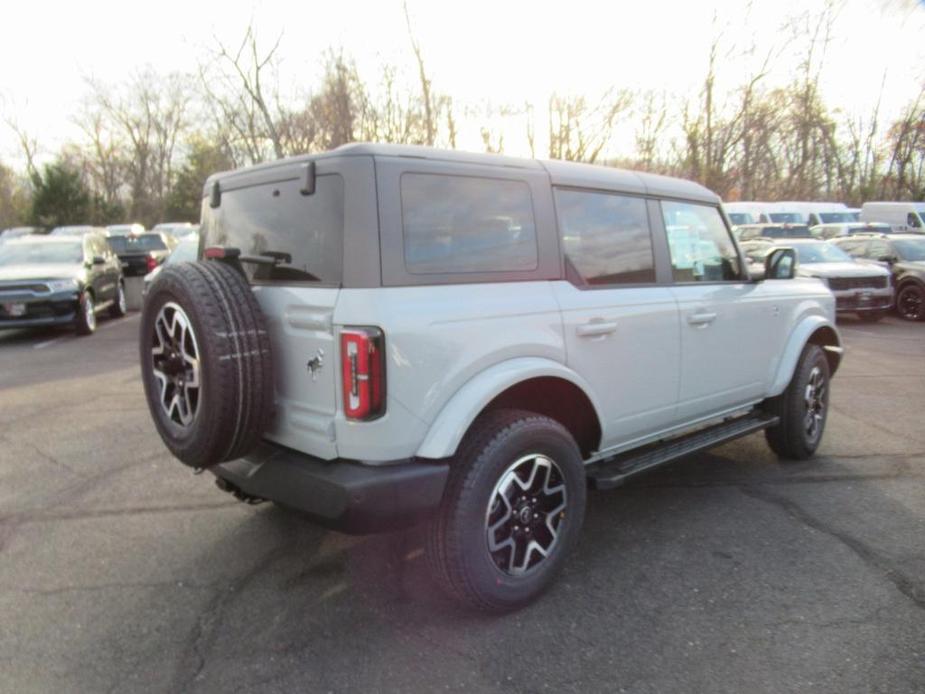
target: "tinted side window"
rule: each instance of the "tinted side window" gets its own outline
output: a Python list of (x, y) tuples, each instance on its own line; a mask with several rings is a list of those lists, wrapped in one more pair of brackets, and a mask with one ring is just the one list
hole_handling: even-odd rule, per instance
[(524, 181), (430, 174), (406, 173), (401, 176), (401, 194), (404, 262), (407, 271), (412, 274), (489, 272), (498, 271), (529, 271), (537, 268), (538, 254), (532, 200), (528, 185)]
[(920, 228), (921, 224), (918, 217), (915, 213), (909, 213), (907, 217), (907, 225), (913, 228)]
[(277, 264), (242, 264), (250, 279), (259, 282), (318, 282), (331, 285), (340, 285), (343, 263), (344, 183), (340, 175), (326, 174), (317, 176), (315, 193), (308, 195), (300, 194), (301, 183), (296, 179), (222, 191), (220, 207), (212, 209), (207, 198), (202, 204), (202, 226), (203, 246), (229, 246), (239, 248), (244, 255), (264, 255), (279, 258)]
[(644, 199), (612, 194), (558, 189), (555, 194), (563, 251), (568, 261), (584, 282), (593, 285), (605, 285), (655, 282), (655, 274), (652, 242)]
[(740, 261), (730, 235), (717, 208), (707, 205), (669, 201), (662, 201), (661, 206), (665, 224), (672, 264), (674, 282), (696, 282), (737, 281), (743, 278)]

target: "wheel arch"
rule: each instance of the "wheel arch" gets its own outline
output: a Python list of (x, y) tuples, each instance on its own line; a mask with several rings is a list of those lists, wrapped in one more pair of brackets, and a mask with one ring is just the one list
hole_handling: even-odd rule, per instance
[(840, 364), (843, 351), (840, 335), (834, 325), (824, 318), (818, 315), (804, 318), (792, 332), (783, 353), (773, 382), (768, 394), (772, 397), (781, 394), (789, 383), (797, 366), (799, 358), (807, 344), (814, 344), (819, 346), (823, 349), (829, 365), (830, 375), (834, 375)]
[(463, 385), (445, 405), (432, 423), (416, 454), (423, 458), (446, 458), (452, 456), (476, 419), (485, 412), (497, 409), (522, 409), (548, 416), (564, 425), (576, 440), (585, 458), (600, 445), (602, 430), (600, 408), (588, 384), (578, 375), (560, 363), (542, 358), (517, 358), (495, 365), (483, 371)]

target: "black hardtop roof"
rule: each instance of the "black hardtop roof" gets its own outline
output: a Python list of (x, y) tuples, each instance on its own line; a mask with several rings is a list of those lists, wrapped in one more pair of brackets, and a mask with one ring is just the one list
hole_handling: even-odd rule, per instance
[(614, 190), (715, 203), (720, 203), (720, 198), (707, 188), (688, 180), (605, 166), (555, 160), (544, 161), (495, 154), (460, 151), (413, 145), (362, 143), (351, 143), (320, 154), (300, 155), (240, 169), (213, 174), (206, 180), (202, 195), (208, 196), (214, 181), (220, 181), (251, 173), (306, 162), (346, 156), (401, 157), (542, 171), (546, 171), (554, 185)]

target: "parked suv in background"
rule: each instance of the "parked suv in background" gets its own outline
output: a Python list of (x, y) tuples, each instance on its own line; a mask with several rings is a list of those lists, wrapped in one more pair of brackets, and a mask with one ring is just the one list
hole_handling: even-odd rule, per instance
[(831, 290), (836, 299), (836, 312), (841, 313), (852, 313), (862, 320), (873, 322), (880, 320), (887, 314), (893, 303), (893, 289), (890, 272), (882, 268), (856, 262), (850, 255), (834, 244), (814, 239), (778, 239), (774, 241), (767, 240), (744, 242), (741, 246), (753, 268), (756, 264), (763, 269), (764, 259), (773, 248), (785, 245), (794, 248), (797, 253), (797, 276), (818, 278)]
[(836, 240), (837, 245), (862, 263), (878, 265), (887, 269), (892, 275), (896, 293), (895, 305), (898, 315), (907, 320), (925, 320), (925, 234), (891, 234), (887, 235), (854, 236)]
[(768, 281), (751, 281), (714, 193), (692, 182), (602, 167), (400, 146), (360, 144), (209, 177), (202, 209), (203, 261), (165, 266), (151, 285), (142, 314), (140, 357), (149, 409), (166, 446), (185, 464), (214, 473), (220, 487), (247, 501), (268, 499), (347, 532), (378, 532), (421, 521), (428, 522), (428, 556), (438, 582), (460, 601), (490, 610), (512, 609), (534, 599), (550, 582), (579, 536), (588, 485), (608, 489), (645, 470), (750, 432), (765, 430), (771, 448), (786, 460), (812, 457), (823, 435), (829, 398), (829, 378), (840, 362), (834, 297), (817, 279), (793, 279), (794, 250), (777, 248), (766, 260)]
[(80, 335), (95, 332), (98, 312), (108, 309), (113, 317), (125, 315), (126, 305), (122, 275), (118, 260), (109, 248), (105, 238), (97, 234), (87, 234), (80, 236), (28, 236), (12, 240), (0, 247), (0, 328), (10, 328), (73, 324)]

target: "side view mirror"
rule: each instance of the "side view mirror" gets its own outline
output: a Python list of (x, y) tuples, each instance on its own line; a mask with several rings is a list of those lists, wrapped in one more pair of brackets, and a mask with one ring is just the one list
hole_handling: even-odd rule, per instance
[(781, 247), (773, 249), (765, 258), (765, 279), (793, 279), (795, 275), (796, 263), (796, 253), (795, 249), (787, 247)]
[(106, 263), (105, 258), (102, 256), (94, 256), (93, 259), (92, 264), (95, 265), (101, 265)]
[(890, 255), (883, 255), (878, 258), (878, 261), (890, 264), (894, 263), (896, 259), (894, 256)]

